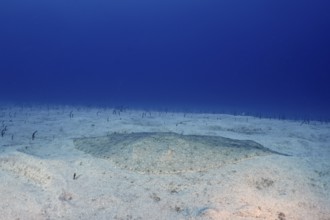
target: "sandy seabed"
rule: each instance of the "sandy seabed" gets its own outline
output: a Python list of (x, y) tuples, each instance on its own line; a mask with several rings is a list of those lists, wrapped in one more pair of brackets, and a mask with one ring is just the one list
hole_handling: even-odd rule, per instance
[[(330, 220), (330, 124), (312, 121), (308, 124), (298, 121), (262, 119), (253, 117), (212, 114), (179, 113), (131, 110), (60, 106), (47, 107), (43, 106), (0, 106), (0, 219), (90, 219), (167, 219), (277, 219), (281, 220), (304, 219), (313, 219)], [(117, 166), (112, 161), (93, 156), (77, 149), (73, 143), (75, 138), (104, 136), (115, 133), (146, 132), (172, 132), (189, 135), (193, 134), (219, 136), (242, 140), (253, 140), (272, 150), (291, 155), (285, 156), (274, 154), (257, 157), (198, 172), (184, 172), (168, 174), (142, 174)]]

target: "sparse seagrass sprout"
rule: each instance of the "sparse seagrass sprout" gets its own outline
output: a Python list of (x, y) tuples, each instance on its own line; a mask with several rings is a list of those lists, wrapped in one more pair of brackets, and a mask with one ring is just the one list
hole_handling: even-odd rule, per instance
[(35, 138), (35, 136), (38, 131), (37, 130), (33, 132), (32, 136), (32, 140), (36, 139)]
[(7, 126), (3, 126), (5, 127), (1, 130), (1, 137), (5, 137), (4, 136), (7, 130)]
[(74, 114), (73, 116), (73, 111), (71, 111), (69, 115), (70, 118), (73, 118)]

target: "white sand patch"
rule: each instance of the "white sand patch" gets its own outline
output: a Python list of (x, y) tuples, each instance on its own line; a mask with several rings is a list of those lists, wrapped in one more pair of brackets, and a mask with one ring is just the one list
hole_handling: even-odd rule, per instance
[[(317, 122), (302, 125), (296, 121), (282, 121), (230, 115), (151, 112), (128, 110), (122, 111), (110, 109), (85, 108), (54, 106), (48, 108), (35, 106), (29, 107), (3, 106), (0, 111), (0, 131), (5, 130), (0, 140), (0, 207), (1, 219), (189, 219), (330, 219), (330, 125)], [(292, 155), (291, 157), (273, 154), (202, 171), (162, 174), (142, 174), (118, 167), (111, 161), (90, 155), (76, 149), (73, 142), (74, 138), (106, 136), (115, 132), (119, 133), (142, 132), (172, 132), (188, 135), (214, 135), (243, 140), (253, 140), (272, 150)], [(31, 137), (36, 130), (35, 137)]]

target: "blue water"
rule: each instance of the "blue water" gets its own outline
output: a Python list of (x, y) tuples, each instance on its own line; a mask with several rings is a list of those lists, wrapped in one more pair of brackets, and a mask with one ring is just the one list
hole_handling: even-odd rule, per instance
[(267, 115), (325, 120), (330, 120), (330, 1), (282, 0), (271, 1), (251, 0), (168, 0), (164, 1), (146, 0), (60, 0), (53, 1), (40, 0), (0, 0), (0, 100), (4, 102), (19, 102), (78, 104), (124, 105), (133, 107), (198, 109), (213, 111)]

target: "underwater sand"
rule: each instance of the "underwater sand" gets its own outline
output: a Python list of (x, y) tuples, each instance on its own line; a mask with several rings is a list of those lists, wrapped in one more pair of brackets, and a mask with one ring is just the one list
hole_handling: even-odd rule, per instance
[(151, 112), (132, 110), (121, 110), (62, 106), (31, 106), (27, 107), (9, 106), (0, 106), (0, 130), (3, 134), (0, 138), (0, 219), (251, 219), (330, 219), (330, 124), (312, 121), (308, 124), (297, 121), (261, 119), (252, 117), (215, 114), (206, 114)]

